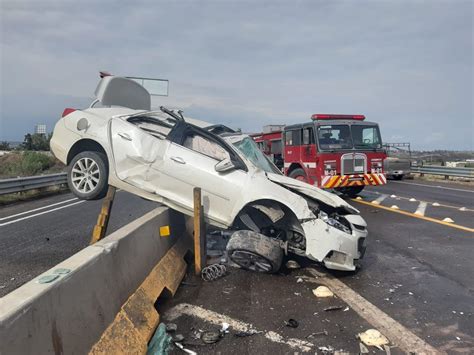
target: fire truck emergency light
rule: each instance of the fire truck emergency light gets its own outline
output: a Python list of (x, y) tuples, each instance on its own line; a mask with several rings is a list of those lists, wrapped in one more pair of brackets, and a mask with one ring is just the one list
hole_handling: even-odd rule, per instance
[(365, 116), (363, 115), (352, 115), (332, 114), (313, 114), (311, 117), (312, 120), (331, 120), (335, 119), (346, 120), (356, 120), (361, 121), (365, 120)]

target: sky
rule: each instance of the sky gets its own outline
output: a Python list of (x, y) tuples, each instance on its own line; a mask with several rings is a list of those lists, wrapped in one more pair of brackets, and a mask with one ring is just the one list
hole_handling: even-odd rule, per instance
[(65, 107), (86, 108), (93, 99), (93, 93), (99, 79), (98, 72), (102, 69), (121, 76), (136, 76), (169, 79), (169, 97), (154, 97), (151, 104), (182, 108), (187, 116), (215, 123), (220, 123), (249, 132), (258, 132), (266, 124), (289, 124), (306, 122), (312, 113), (366, 114), (367, 120), (379, 122), (384, 142), (410, 142), (413, 149), (474, 150), (473, 81), (473, 1), (456, 0), (450, 1), (261, 1), (94, 1), (44, 0), (40, 1), (0, 0), (0, 140), (22, 141), (25, 134), (34, 130), (35, 124), (45, 123), (50, 132)]

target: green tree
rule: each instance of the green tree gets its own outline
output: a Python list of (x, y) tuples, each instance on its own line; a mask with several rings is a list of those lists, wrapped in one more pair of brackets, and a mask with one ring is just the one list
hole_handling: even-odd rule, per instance
[(49, 142), (52, 136), (52, 134), (33, 134), (27, 133), (24, 138), (24, 141), (21, 146), (24, 150), (41, 151), (48, 151), (50, 150), (49, 146)]
[(10, 143), (6, 141), (2, 141), (1, 143), (0, 141), (0, 150), (11, 150)]

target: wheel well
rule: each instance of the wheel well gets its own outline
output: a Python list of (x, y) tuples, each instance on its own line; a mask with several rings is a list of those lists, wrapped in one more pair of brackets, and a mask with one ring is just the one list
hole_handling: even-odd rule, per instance
[(67, 158), (67, 166), (71, 162), (74, 157), (78, 154), (85, 151), (93, 151), (103, 153), (106, 157), (107, 155), (104, 149), (100, 144), (93, 140), (87, 139), (82, 139), (74, 144), (69, 151)]
[(306, 170), (299, 164), (297, 163), (292, 163), (289, 168), (287, 173), (288, 177), (294, 170), (301, 168), (300, 169)]

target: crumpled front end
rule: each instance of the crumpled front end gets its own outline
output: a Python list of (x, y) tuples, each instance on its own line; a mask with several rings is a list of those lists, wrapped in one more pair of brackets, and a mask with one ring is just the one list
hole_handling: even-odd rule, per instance
[(358, 215), (345, 215), (339, 224), (324, 216), (318, 218), (303, 222), (302, 227), (305, 233), (306, 239), (306, 255), (311, 259), (322, 262), (329, 269), (348, 271), (353, 271), (356, 267), (355, 262), (363, 257), (365, 250), (367, 233), (366, 223), (363, 218)]

